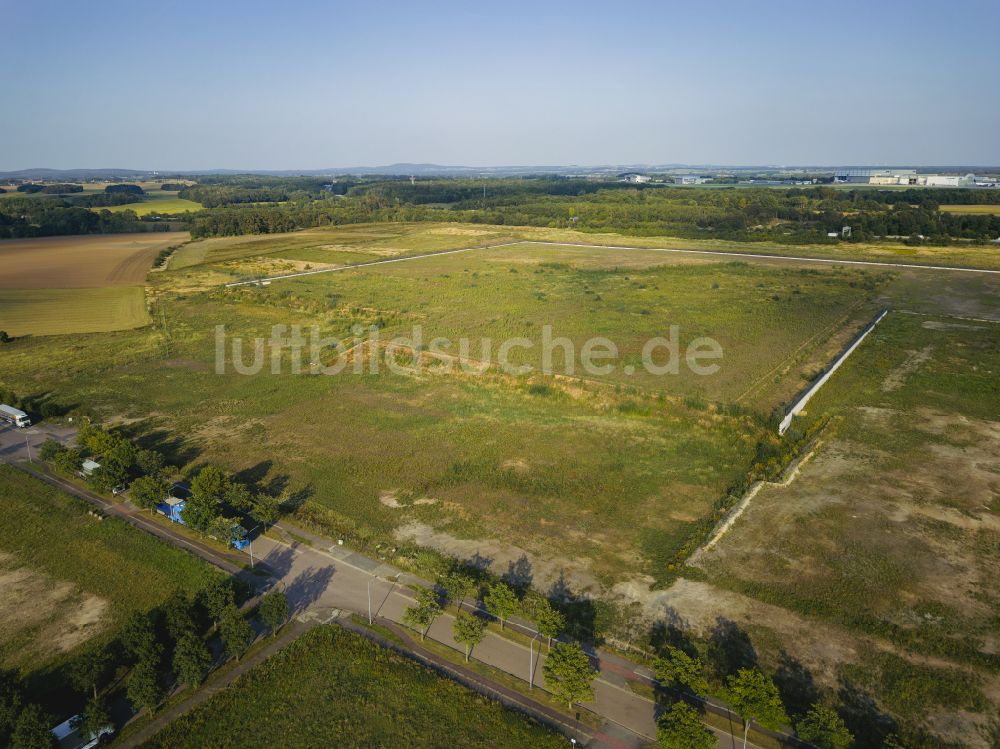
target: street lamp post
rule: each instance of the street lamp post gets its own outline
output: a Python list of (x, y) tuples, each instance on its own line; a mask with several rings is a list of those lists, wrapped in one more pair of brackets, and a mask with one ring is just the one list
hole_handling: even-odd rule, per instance
[(529, 641), (529, 689), (533, 689), (533, 676), (535, 668), (535, 659), (533, 653), (533, 645), (538, 635), (537, 634)]
[(369, 578), (367, 586), (368, 596), (368, 620), (370, 627), (373, 623), (372, 608), (371, 587), (373, 578)]
[(29, 463), (33, 463), (32, 459), (29, 440), (27, 434), (25, 434), (25, 439), (27, 452)]

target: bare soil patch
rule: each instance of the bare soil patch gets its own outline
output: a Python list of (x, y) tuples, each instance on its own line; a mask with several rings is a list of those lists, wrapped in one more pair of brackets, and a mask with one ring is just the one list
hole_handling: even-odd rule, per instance
[(108, 601), (83, 591), (73, 585), (27, 567), (18, 566), (16, 558), (12, 555), (0, 552), (0, 590), (4, 591), (0, 599), (0, 658), (7, 665), (23, 665), (38, 660), (46, 660), (56, 654), (67, 652), (103, 631), (109, 622)]

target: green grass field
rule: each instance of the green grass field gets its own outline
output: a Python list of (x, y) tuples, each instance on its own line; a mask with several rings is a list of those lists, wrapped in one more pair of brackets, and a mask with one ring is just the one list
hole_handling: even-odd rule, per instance
[(202, 210), (203, 206), (195, 201), (177, 198), (175, 193), (162, 193), (162, 197), (158, 193), (151, 194), (151, 198), (139, 203), (120, 205), (103, 208), (95, 208), (91, 210), (108, 210), (112, 212), (132, 211), (139, 217), (150, 215), (170, 215), (193, 211)]
[(331, 624), (314, 629), (187, 715), (179, 719), (142, 746), (153, 748), (274, 746), (405, 747), (535, 747), (543, 749), (567, 746), (568, 739), (513, 711), (476, 694), (428, 669)]
[(951, 213), (984, 215), (982, 214), (996, 215), (1000, 215), (1000, 205), (956, 204), (958, 205), (940, 205), (938, 210)]
[(6, 330), (11, 336), (34, 335), (39, 336), (72, 333), (94, 333), (129, 329), (148, 324), (149, 318), (142, 287), (107, 287), (83, 289), (0, 289), (0, 329)]
[[(652, 559), (669, 557), (746, 469), (766, 425), (724, 408), (734, 402), (765, 415), (800, 387), (876, 308), (872, 296), (883, 283), (876, 273), (831, 268), (809, 269), (637, 252), (526, 245), (456, 254), (226, 291), (202, 284), (230, 266), (216, 253), (246, 252), (244, 243), (209, 241), (202, 265), (154, 276), (157, 328), (85, 340), (55, 341), (46, 349), (20, 342), (9, 348), (11, 368), (62, 359), (65, 346), (72, 346), (72, 370), (45, 374), (48, 385), (107, 414), (149, 417), (203, 452), (199, 457), (242, 470), (271, 460), (270, 472), (311, 493), (298, 516), (367, 549), (402, 537), (457, 552), (470, 539), (485, 539), (499, 553), (519, 550), (574, 566), (590, 579), (611, 583), (621, 574), (647, 572)], [(544, 323), (579, 346), (589, 335), (607, 336), (622, 348), (620, 367), (606, 377), (537, 380), (494, 372), (482, 377), (445, 373), (431, 365), (417, 376), (382, 373), (328, 377), (255, 375), (215, 374), (215, 325), (224, 324), (231, 335), (253, 339), (277, 324), (319, 325), (325, 335), (349, 335), (353, 325), (380, 322), (384, 338), (420, 323), (427, 337), (491, 337), (538, 336)], [(373, 257), (466, 245), (495, 235), (455, 232), (456, 227), (353, 227), (335, 232), (273, 238), (273, 256), (338, 251)], [(725, 353), (718, 376), (625, 374), (623, 366), (637, 364), (640, 345), (648, 336), (667, 335), (670, 324), (680, 324), (682, 344), (701, 334), (717, 337)]]
[(196, 591), (222, 575), (197, 558), (112, 518), (100, 519), (88, 513), (89, 505), (11, 467), (0, 464), (0, 499), (5, 513), (0, 528), (0, 578), (4, 592), (0, 604), (0, 665), (32, 674), (52, 668), (71, 656), (77, 647), (93, 640), (106, 641), (113, 636), (118, 625), (133, 611), (146, 611), (161, 604), (174, 590)]
[[(552, 338), (565, 337), (573, 342), (574, 375), (670, 395), (730, 403), (736, 401), (765, 413), (794, 394), (805, 383), (801, 377), (826, 362), (843, 337), (868, 321), (877, 309), (876, 294), (887, 276), (863, 270), (818, 269), (672, 257), (654, 252), (591, 249), (524, 244), (280, 281), (265, 289), (246, 287), (228, 292), (242, 303), (288, 309), (289, 316), (316, 311), (325, 330), (348, 339), (353, 325), (383, 324), (380, 337), (411, 336), (415, 325), (423, 328), (423, 345), (440, 336), (452, 342), (437, 348), (457, 356), (461, 337), (471, 339), (470, 357), (498, 361), (498, 348), (507, 339), (525, 337), (533, 344), (511, 350), (509, 362), (542, 370), (542, 328), (550, 325)], [(658, 374), (643, 366), (642, 347), (652, 337), (669, 337), (672, 325), (678, 326), (681, 355), (694, 340), (705, 335), (717, 341), (724, 351), (717, 374), (700, 375), (684, 364), (677, 374)], [(579, 358), (586, 340), (600, 336), (612, 341), (619, 352), (609, 373), (586, 372)], [(562, 349), (551, 357), (556, 372), (570, 373)], [(667, 352), (660, 347), (653, 363), (662, 364)], [(482, 340), (492, 341), (489, 355), (483, 356)]]

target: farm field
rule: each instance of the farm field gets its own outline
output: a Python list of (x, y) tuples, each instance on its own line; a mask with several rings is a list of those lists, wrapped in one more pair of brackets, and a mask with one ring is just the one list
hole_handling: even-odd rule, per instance
[(170, 215), (193, 211), (202, 210), (203, 206), (199, 203), (190, 200), (178, 198), (176, 192), (157, 192), (149, 194), (145, 201), (137, 203), (113, 206), (102, 208), (91, 208), (96, 211), (105, 210), (113, 212), (132, 211), (139, 217), (150, 215)]
[[(1000, 324), (965, 320), (947, 316), (893, 312), (810, 405), (811, 418), (828, 411), (838, 415), (795, 482), (786, 487), (766, 486), (719, 545), (701, 557), (699, 565), (711, 584), (781, 612), (746, 623), (765, 642), (781, 632), (782, 647), (799, 656), (821, 681), (831, 684), (841, 678), (884, 698), (883, 707), (895, 717), (926, 725), (940, 735), (965, 742), (978, 735), (989, 705), (1000, 703), (1000, 637), (996, 626), (1000, 613), (995, 573), (1000, 563), (1000, 386)], [(814, 648), (818, 640), (836, 653), (837, 666)], [(994, 320), (1000, 318), (994, 297)], [(720, 601), (731, 594), (718, 591)]]
[(118, 285), (129, 286), (142, 284), (153, 261), (161, 250), (183, 242), (189, 237), (186, 232), (151, 233), (46, 237), (0, 241), (0, 289), (92, 288)]
[(149, 610), (161, 604), (175, 589), (197, 590), (222, 575), (200, 560), (110, 517), (102, 520), (88, 513), (89, 505), (11, 467), (0, 464), (0, 500), (4, 508), (4, 521), (0, 526), (0, 585), (5, 593), (0, 598), (0, 667), (20, 669), (28, 677), (44, 680), (86, 643), (108, 641), (131, 612)]
[(1000, 215), (1000, 205), (955, 204), (957, 205), (940, 205), (939, 210), (950, 213), (967, 214), (983, 214)]
[(254, 745), (366, 747), (381, 746), (434, 747), (446, 746), (555, 749), (569, 742), (562, 736), (520, 714), (484, 698), (410, 660), (382, 648), (333, 624), (313, 629), (186, 716), (181, 717), (142, 746), (147, 747), (233, 747)]
[(162, 250), (181, 243), (189, 237), (186, 232), (153, 233), (35, 238), (0, 242), (0, 328), (15, 336), (105, 332), (132, 328), (148, 324), (149, 319), (142, 285), (153, 261)]
[(150, 320), (142, 286), (111, 286), (103, 288), (10, 290), (0, 288), (0, 327), (12, 336), (31, 335), (40, 336), (79, 333), (96, 333), (129, 329), (148, 324)]

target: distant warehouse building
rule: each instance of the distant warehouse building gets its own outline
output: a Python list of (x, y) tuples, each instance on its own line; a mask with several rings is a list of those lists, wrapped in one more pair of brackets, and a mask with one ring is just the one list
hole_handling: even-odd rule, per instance
[(835, 173), (834, 182), (840, 184), (862, 184), (884, 186), (915, 186), (938, 187), (970, 187), (976, 184), (975, 175), (969, 174), (962, 176), (957, 175), (917, 174), (916, 169), (842, 169)]
[(683, 175), (673, 175), (674, 184), (686, 185), (695, 184), (704, 184), (709, 178), (691, 174), (685, 174)]

